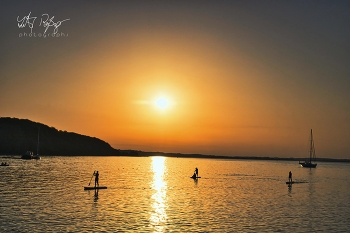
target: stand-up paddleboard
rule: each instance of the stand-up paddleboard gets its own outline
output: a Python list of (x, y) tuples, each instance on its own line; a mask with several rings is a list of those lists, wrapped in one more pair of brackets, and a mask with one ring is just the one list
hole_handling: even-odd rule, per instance
[(286, 182), (286, 184), (296, 184), (309, 183), (306, 181), (295, 181), (291, 182)]
[(201, 178), (202, 177), (189, 177), (193, 179)]
[(87, 190), (102, 189), (107, 189), (107, 187), (105, 186), (97, 186), (99, 187), (90, 186), (92, 187), (88, 186), (83, 188), (85, 189), (83, 190)]

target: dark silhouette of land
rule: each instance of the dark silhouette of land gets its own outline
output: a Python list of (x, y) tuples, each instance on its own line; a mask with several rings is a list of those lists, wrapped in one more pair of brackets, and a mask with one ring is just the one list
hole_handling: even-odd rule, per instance
[[(223, 156), (213, 155), (193, 154), (169, 153), (161, 152), (147, 152), (139, 151), (139, 156), (164, 156), (168, 157), (189, 158), (206, 158), (211, 159), (209, 158), (218, 159), (226, 159), (247, 160), (271, 160), (290, 161), (304, 161), (308, 159), (306, 158), (289, 158), (271, 157), (251, 156)], [(319, 158), (318, 157), (317, 162), (350, 162), (350, 159), (343, 159), (323, 158)]]
[[(227, 159), (239, 159), (262, 160), (274, 160), (297, 161), (303, 161), (307, 158), (280, 158), (276, 157), (242, 156), (223, 156), (196, 154), (167, 153), (163, 152), (147, 152), (135, 150), (122, 150), (113, 148), (106, 142), (100, 139), (75, 133), (55, 129), (54, 127), (50, 127), (41, 123), (35, 122), (25, 119), (21, 119), (6, 117), (0, 117), (0, 155), (20, 155), (28, 151), (32, 151), (36, 154), (38, 139), (38, 132), (40, 128), (39, 155), (51, 156), (55, 155), (60, 156), (92, 156), (96, 155), (105, 156), (138, 156), (142, 157), (153, 156), (161, 156), (185, 158), (204, 158)], [(350, 162), (350, 159), (317, 158), (317, 162)]]
[(40, 130), (39, 149), (39, 155), (121, 155), (119, 154), (128, 155), (137, 155), (138, 151), (128, 150), (118, 150), (113, 148), (106, 142), (97, 138), (82, 135), (75, 133), (58, 130), (52, 127), (25, 119), (21, 119), (5, 117), (0, 117), (0, 154), (5, 155), (20, 155), (28, 151), (33, 151), (36, 155), (38, 140), (38, 133)]

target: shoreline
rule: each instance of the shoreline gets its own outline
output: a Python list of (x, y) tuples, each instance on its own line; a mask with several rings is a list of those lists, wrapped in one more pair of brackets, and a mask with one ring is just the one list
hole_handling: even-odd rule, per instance
[[(220, 156), (212, 155), (192, 154), (184, 154), (168, 153), (156, 152), (146, 156), (163, 156), (168, 157), (189, 158), (197, 158), (218, 159), (239, 160), (266, 160), (287, 161), (304, 161), (308, 159), (309, 158), (290, 158), (274, 157), (260, 156), (262, 157), (256, 156)], [(350, 163), (350, 159), (344, 159), (324, 158), (318, 158), (317, 157), (316, 162), (341, 162)]]

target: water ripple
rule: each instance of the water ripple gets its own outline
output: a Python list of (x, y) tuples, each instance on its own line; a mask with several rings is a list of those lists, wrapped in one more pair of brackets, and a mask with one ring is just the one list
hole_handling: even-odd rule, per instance
[[(205, 159), (153, 158), (109, 157), (51, 157), (36, 161), (28, 161), (6, 158), (10, 167), (0, 167), (0, 193), (1, 197), (0, 208), (0, 232), (317, 232), (347, 232), (349, 228), (350, 204), (348, 194), (350, 190), (349, 182), (350, 172), (349, 165), (325, 164), (320, 163), (316, 170), (300, 169), (294, 162), (214, 160)], [(82, 187), (88, 184), (94, 170), (100, 170), (100, 184), (108, 186), (107, 190), (91, 191), (84, 191)], [(285, 183), (290, 169), (298, 183), (288, 187)], [(193, 180), (189, 178), (195, 167), (199, 167), (201, 179)]]

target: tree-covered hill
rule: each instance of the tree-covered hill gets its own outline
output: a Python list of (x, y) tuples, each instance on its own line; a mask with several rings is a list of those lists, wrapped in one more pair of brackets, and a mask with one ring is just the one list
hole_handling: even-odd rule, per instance
[(28, 151), (33, 151), (35, 155), (37, 153), (38, 133), (39, 131), (39, 155), (109, 155), (132, 154), (136, 154), (136, 151), (121, 151), (113, 148), (106, 142), (97, 138), (82, 135), (75, 133), (58, 130), (52, 127), (25, 119), (21, 119), (5, 117), (0, 117), (0, 154), (11, 155), (20, 155)]

